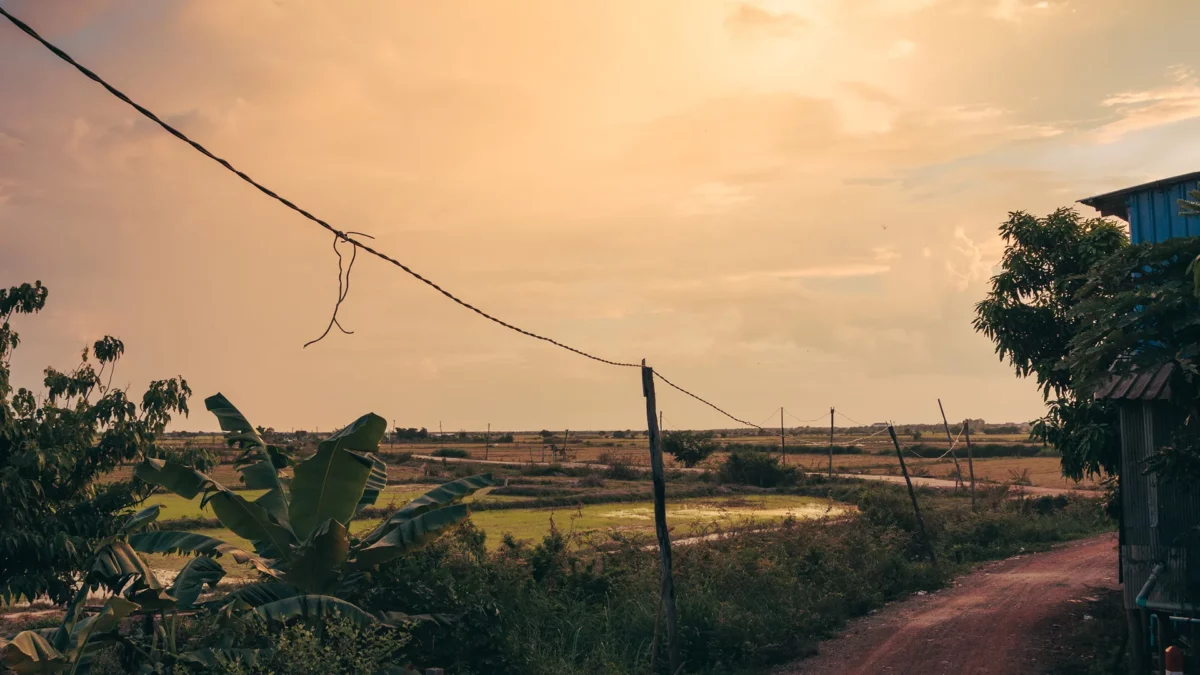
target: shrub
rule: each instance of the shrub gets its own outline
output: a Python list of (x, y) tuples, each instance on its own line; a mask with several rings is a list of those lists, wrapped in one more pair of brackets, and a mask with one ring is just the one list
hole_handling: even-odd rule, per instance
[(440, 448), (431, 453), (432, 456), (446, 458), (470, 458), (470, 453), (464, 449), (454, 448)]
[(633, 466), (631, 461), (627, 456), (621, 455), (615, 455), (608, 458), (608, 466), (603, 475), (611, 480), (637, 480), (642, 473)]
[(578, 481), (578, 485), (581, 487), (590, 488), (599, 488), (604, 487), (604, 482), (600, 476), (595, 474), (590, 474), (585, 476)]
[(781, 465), (778, 458), (759, 451), (736, 450), (730, 453), (722, 464), (718, 473), (718, 480), (723, 483), (730, 483), (770, 487), (793, 485), (798, 481), (799, 473), (795, 467)]
[(713, 439), (711, 433), (698, 433), (690, 431), (671, 431), (664, 434), (663, 439), (663, 451), (690, 468), (695, 466), (711, 455), (717, 448), (717, 444)]

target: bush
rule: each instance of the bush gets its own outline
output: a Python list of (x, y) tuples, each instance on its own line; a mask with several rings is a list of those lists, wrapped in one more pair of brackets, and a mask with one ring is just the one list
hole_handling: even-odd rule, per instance
[(730, 453), (720, 467), (718, 474), (718, 482), (751, 485), (762, 487), (776, 487), (796, 484), (799, 478), (799, 471), (794, 467), (781, 465), (778, 458), (759, 451), (736, 450)]
[(672, 456), (687, 467), (694, 467), (712, 454), (717, 448), (717, 444), (712, 438), (712, 433), (698, 433), (690, 431), (671, 431), (665, 433), (663, 437), (663, 451)]
[(452, 448), (440, 448), (431, 453), (432, 456), (446, 458), (470, 458), (470, 453), (464, 449)]

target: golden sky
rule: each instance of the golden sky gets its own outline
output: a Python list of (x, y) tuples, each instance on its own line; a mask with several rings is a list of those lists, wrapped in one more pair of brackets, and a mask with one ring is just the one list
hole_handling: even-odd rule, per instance
[[(647, 360), (676, 382), (757, 423), (782, 404), (798, 418), (822, 417), (831, 404), (858, 420), (934, 421), (940, 396), (951, 419), (1027, 420), (1041, 410), (1034, 384), (1017, 380), (969, 324), (1001, 249), (995, 228), (1012, 209), (1042, 213), (1096, 193), (1200, 168), (1200, 4), (1191, 0), (354, 0), (0, 0), (9, 9), (135, 98), (264, 182), (342, 228), (373, 234), (380, 248), (506, 320), (615, 360)], [(17, 324), (24, 341), (14, 360), (16, 382), (34, 386), (44, 366), (70, 367), (82, 345), (108, 333), (128, 346), (116, 379), (139, 393), (148, 379), (183, 374), (197, 393), (193, 415), (175, 428), (215, 428), (199, 399), (220, 390), (260, 425), (330, 429), (372, 410), (403, 425), (435, 428), (645, 428), (639, 372), (602, 366), (489, 324), (380, 261), (360, 257), (341, 319), (354, 333), (300, 348), (323, 330), (338, 289), (330, 235), (244, 184), (146, 121), (6, 23), (0, 26), (0, 285), (41, 278), (51, 289), (47, 311)], [(667, 428), (729, 426), (717, 413), (660, 386)]]

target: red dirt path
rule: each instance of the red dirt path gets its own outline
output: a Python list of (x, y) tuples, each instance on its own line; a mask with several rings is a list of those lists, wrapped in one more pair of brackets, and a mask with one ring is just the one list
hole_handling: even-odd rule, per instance
[(1031, 554), (989, 564), (956, 580), (953, 587), (925, 596), (915, 596), (852, 622), (843, 636), (821, 643), (817, 656), (794, 663), (778, 672), (782, 675), (934, 675), (939, 673), (1005, 675), (1038, 673), (1046, 654), (1041, 633), (1047, 623), (1064, 614), (1071, 603), (1089, 595), (1098, 587), (1116, 587), (1116, 535), (1105, 535), (1072, 543), (1044, 553)]

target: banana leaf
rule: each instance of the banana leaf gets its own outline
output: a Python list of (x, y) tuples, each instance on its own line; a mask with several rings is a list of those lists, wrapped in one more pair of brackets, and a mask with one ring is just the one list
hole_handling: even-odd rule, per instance
[(350, 565), (352, 569), (360, 569), (377, 565), (418, 549), (440, 536), (448, 529), (466, 520), (469, 515), (466, 505), (456, 504), (424, 513), (396, 524), (385, 535), (369, 546), (356, 550)]
[(413, 500), (390, 516), (364, 539), (364, 544), (370, 545), (384, 537), (395, 527), (430, 510), (455, 503), (479, 490), (496, 485), (493, 476), (489, 473), (459, 479), (442, 485)]
[(378, 619), (352, 603), (328, 595), (298, 595), (258, 606), (253, 610), (253, 615), (273, 623), (302, 619), (310, 621), (335, 617), (347, 618), (359, 627), (366, 627), (379, 624)]
[(147, 482), (165, 487), (172, 492), (187, 499), (192, 499), (202, 492), (220, 486), (205, 474), (185, 465), (175, 462), (152, 458), (147, 458), (136, 466), (134, 472), (137, 477)]
[(69, 666), (67, 657), (52, 646), (49, 641), (37, 632), (28, 630), (20, 633), (11, 640), (0, 640), (0, 663), (16, 673), (23, 675), (40, 675), (44, 673), (60, 673)]
[[(211, 505), (214, 513), (224, 526), (238, 535), (253, 542), (269, 542), (273, 548), (269, 553), (287, 560), (291, 558), (291, 548), (297, 541), (291, 530), (273, 518), (262, 506), (248, 501), (235, 492), (225, 489), (220, 489), (207, 495), (200, 506)], [(256, 545), (259, 553), (264, 554), (263, 550)]]
[[(363, 494), (373, 467), (372, 461), (366, 456), (340, 447), (338, 443), (328, 440), (321, 443), (316, 454), (296, 465), (291, 483), (290, 525), (297, 536), (304, 539), (323, 522), (330, 519), (336, 520), (344, 524), (349, 523)], [(353, 438), (353, 434), (342, 438)]]
[(387, 486), (387, 464), (374, 453), (369, 453), (365, 455), (372, 460), (372, 469), (362, 495), (356, 507), (355, 514), (360, 513), (363, 509), (375, 504), (379, 495)]
[(226, 573), (223, 567), (212, 558), (201, 556), (190, 560), (178, 573), (169, 592), (176, 600), (178, 609), (190, 609), (195, 606), (196, 601), (206, 585), (214, 589)]
[(322, 593), (330, 591), (336, 586), (341, 573), (342, 567), (348, 556), (350, 545), (347, 528), (337, 520), (325, 520), (295, 552), (294, 558), (288, 566), (284, 580), (309, 593)]
[(144, 528), (154, 521), (159, 517), (161, 508), (160, 505), (154, 505), (140, 510), (131, 516), (121, 527), (119, 531), (120, 535), (126, 535), (134, 533)]

